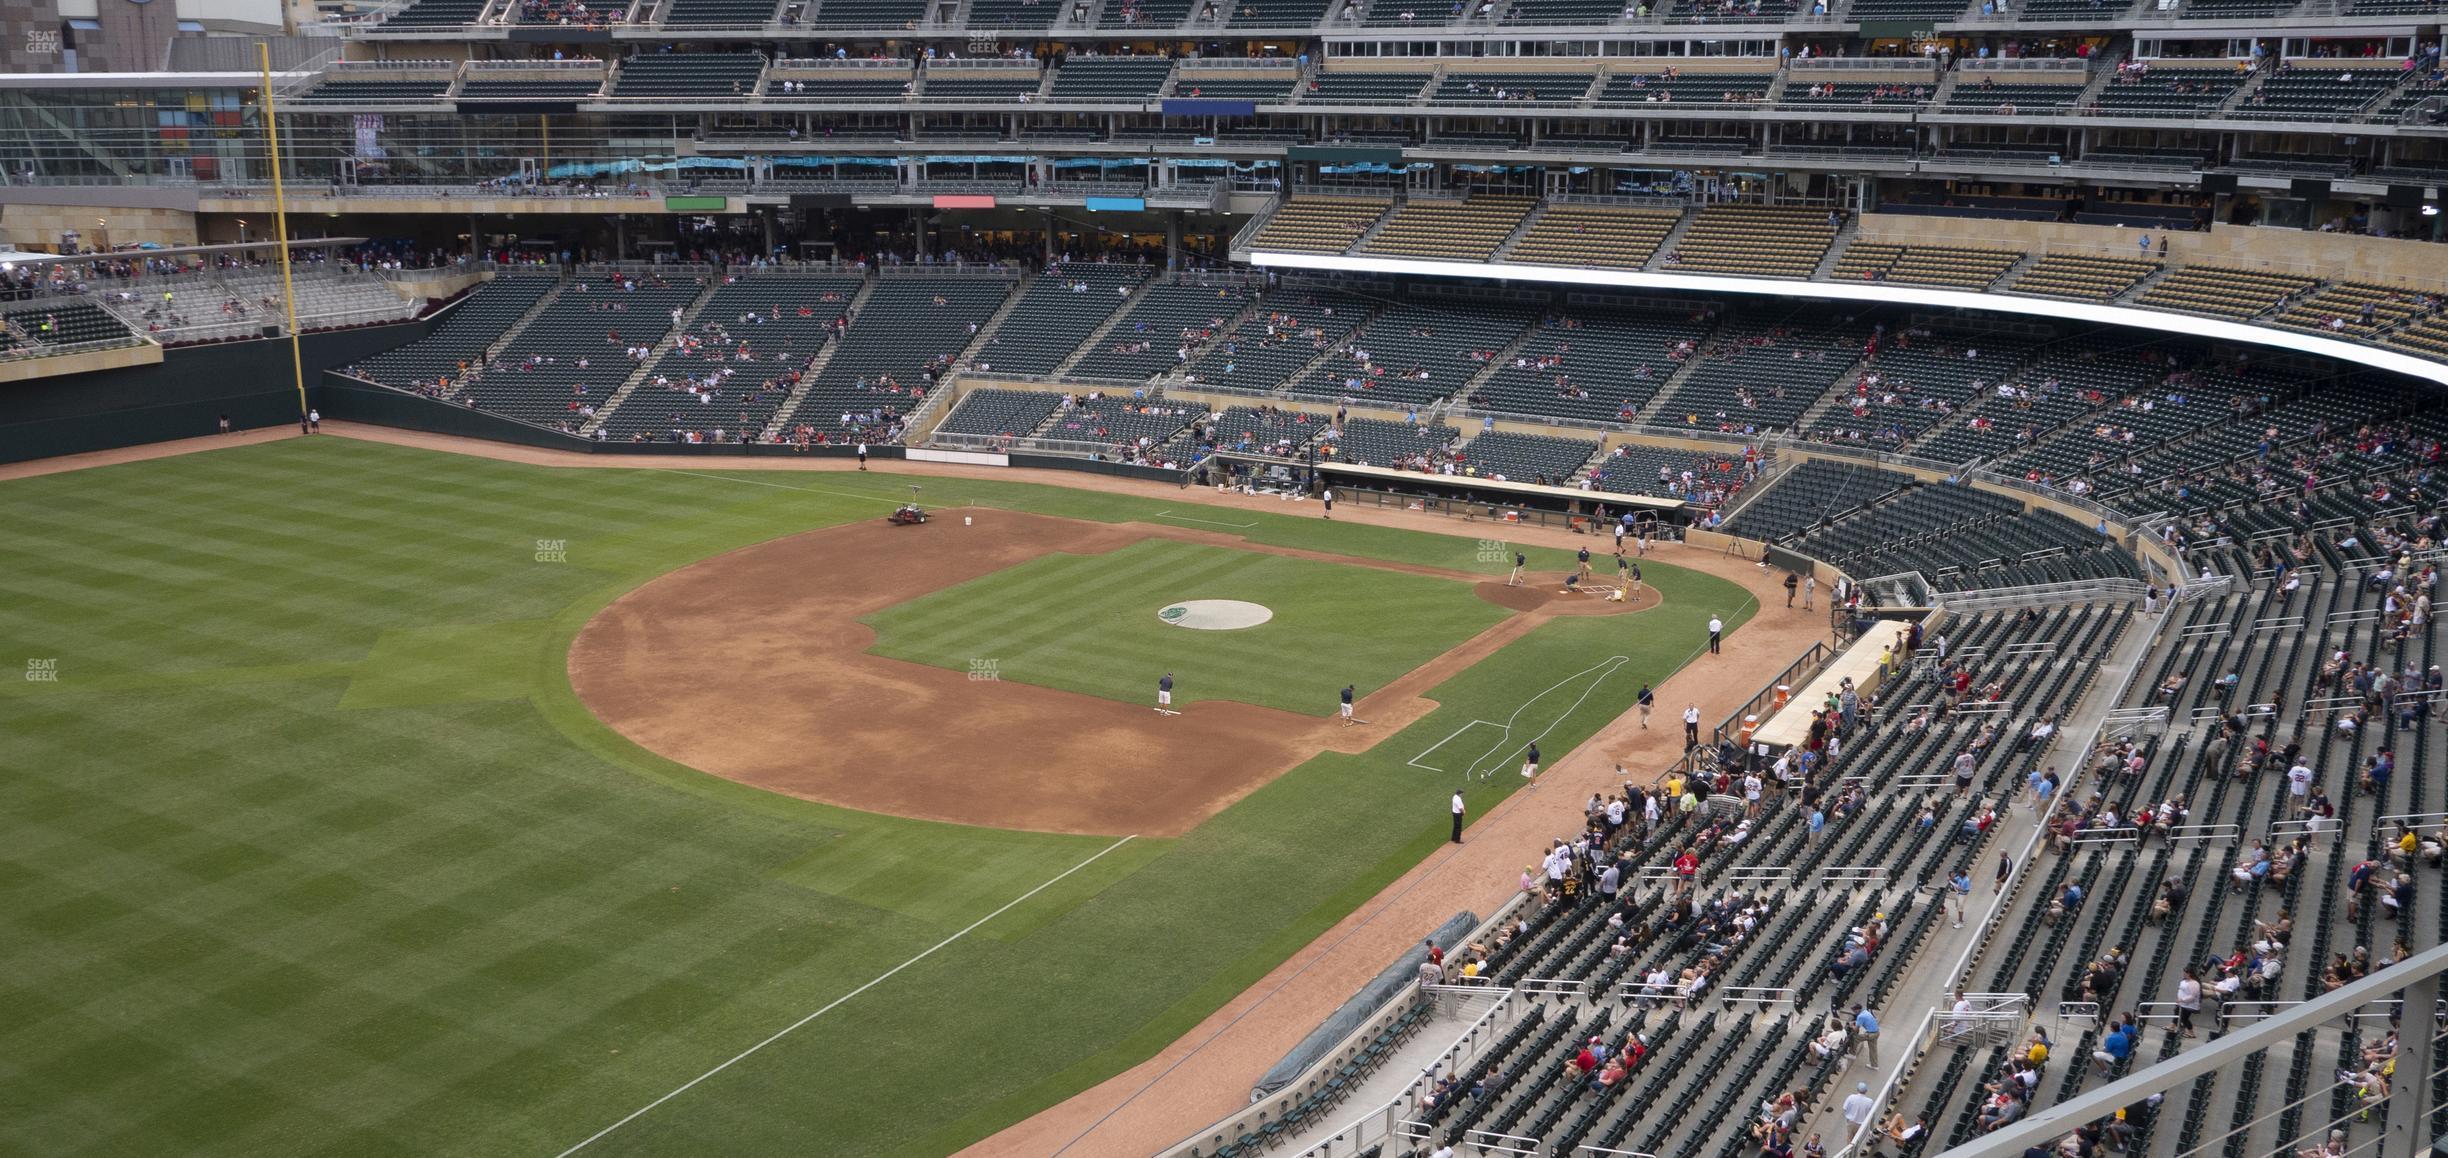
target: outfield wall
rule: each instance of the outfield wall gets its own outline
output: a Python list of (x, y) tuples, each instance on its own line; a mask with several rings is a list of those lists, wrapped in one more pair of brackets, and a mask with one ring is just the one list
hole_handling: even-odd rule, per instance
[[(284, 339), (260, 339), (165, 350), (158, 363), (53, 375), (0, 384), (0, 462), (14, 462), (213, 434), (220, 416), (226, 414), (238, 430), (295, 424), (300, 414), (289, 343)], [(302, 335), (298, 343), (310, 387), (324, 371), (423, 337), (430, 323), (418, 321)]]

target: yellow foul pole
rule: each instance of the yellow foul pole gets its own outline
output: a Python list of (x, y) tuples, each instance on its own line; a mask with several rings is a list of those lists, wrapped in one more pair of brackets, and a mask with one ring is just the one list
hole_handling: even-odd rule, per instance
[(280, 158), (276, 113), (269, 61), (269, 41), (259, 43), (261, 70), (261, 111), (266, 130), (274, 200), (274, 220), (294, 378), (300, 406), (300, 417), (302, 422), (309, 410), (303, 375), (302, 353), (299, 342), (297, 317), (286, 216), (285, 189)]

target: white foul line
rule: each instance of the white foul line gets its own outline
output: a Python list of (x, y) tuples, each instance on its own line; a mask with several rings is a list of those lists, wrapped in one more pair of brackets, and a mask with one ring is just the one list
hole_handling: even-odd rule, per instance
[(1168, 518), (1173, 520), (1240, 529), (1252, 528), (1258, 526), (1258, 522), (1231, 523), (1172, 514), (1169, 510), (1157, 512), (1150, 518)]
[(556, 1158), (567, 1158), (663, 1104), (804, 1026), (966, 935), (1005, 912), (1091, 864), (1135, 838), (1135, 834), (1122, 838), (1079, 863), (1044, 882), (959, 931), (788, 1026), (564, 1151)]

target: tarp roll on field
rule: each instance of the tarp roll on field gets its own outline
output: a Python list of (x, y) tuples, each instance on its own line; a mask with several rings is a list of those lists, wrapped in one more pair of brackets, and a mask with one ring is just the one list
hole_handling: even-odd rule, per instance
[[(1250, 1101), (1254, 1104), (1287, 1086), (1384, 1005), (1416, 984), (1418, 968), (1426, 958), (1425, 945), (1413, 945), (1326, 1020), (1260, 1078), (1251, 1091)], [(1432, 935), (1438, 945), (1449, 950), (1460, 944), (1482, 922), (1475, 914), (1463, 910), (1438, 927)]]

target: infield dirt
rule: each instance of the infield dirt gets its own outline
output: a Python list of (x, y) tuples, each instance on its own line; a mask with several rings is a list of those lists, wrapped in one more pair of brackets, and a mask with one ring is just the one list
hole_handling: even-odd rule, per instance
[[(1321, 751), (1361, 752), (1434, 709), (1425, 692), (1556, 615), (1621, 614), (1657, 605), (1654, 589), (1621, 603), (1561, 592), (1562, 576), (1541, 575), (1517, 588), (1463, 572), (1255, 544), (1217, 533), (1145, 524), (1105, 524), (985, 509), (948, 509), (923, 526), (894, 528), (878, 518), (750, 546), (670, 572), (620, 597), (583, 628), (568, 654), (571, 683), (590, 711), (639, 745), (692, 768), (779, 793), (871, 812), (1008, 829), (1110, 835), (1175, 836)], [(1173, 717), (1133, 704), (873, 655), (874, 632), (859, 617), (1051, 553), (1102, 554), (1152, 536), (1469, 582), (1480, 596), (1516, 613), (1359, 701), (1366, 727), (1228, 701), (1200, 700)]]

